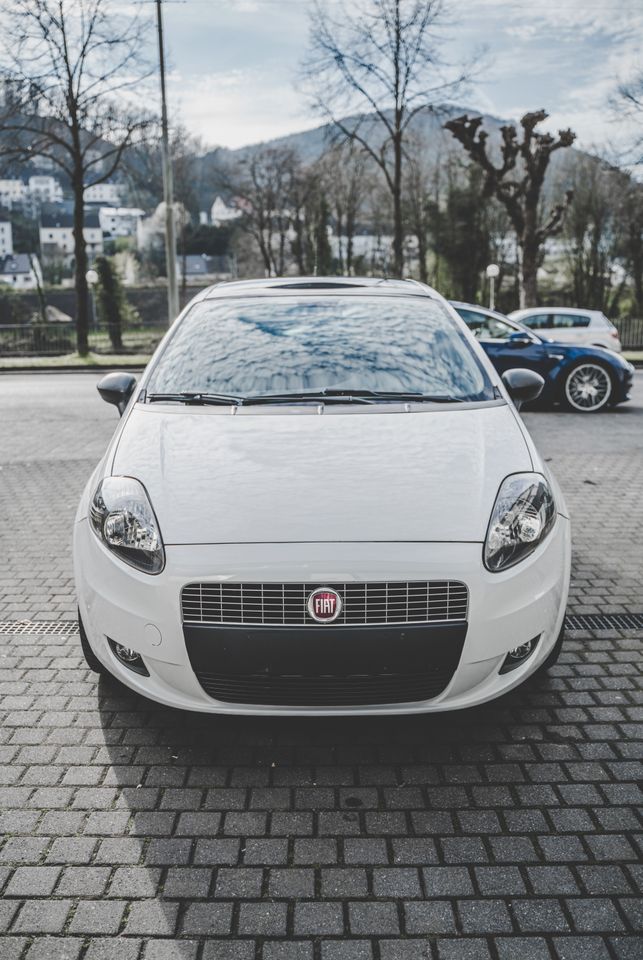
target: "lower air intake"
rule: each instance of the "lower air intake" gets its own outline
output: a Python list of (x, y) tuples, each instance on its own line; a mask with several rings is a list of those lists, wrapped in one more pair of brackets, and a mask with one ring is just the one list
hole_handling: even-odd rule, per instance
[(434, 698), (446, 688), (453, 674), (452, 669), (437, 669), (429, 673), (417, 674), (379, 674), (340, 676), (246, 675), (197, 672), (198, 681), (209, 696), (223, 702), (260, 705), (322, 707), (337, 706), (361, 706), (418, 702)]

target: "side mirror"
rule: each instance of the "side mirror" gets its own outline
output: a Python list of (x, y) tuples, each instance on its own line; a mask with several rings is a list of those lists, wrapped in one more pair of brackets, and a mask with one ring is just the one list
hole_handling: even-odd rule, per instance
[(97, 385), (97, 390), (104, 401), (117, 406), (120, 415), (121, 417), (136, 386), (137, 380), (132, 374), (125, 372), (114, 372), (106, 375), (101, 379)]
[(542, 376), (532, 370), (523, 368), (517, 368), (509, 370), (502, 374), (502, 380), (517, 409), (521, 407), (523, 403), (535, 400), (540, 396), (545, 382)]
[(534, 342), (529, 335), (522, 331), (516, 331), (509, 335), (507, 341), (509, 346), (515, 348), (523, 348), (530, 345)]

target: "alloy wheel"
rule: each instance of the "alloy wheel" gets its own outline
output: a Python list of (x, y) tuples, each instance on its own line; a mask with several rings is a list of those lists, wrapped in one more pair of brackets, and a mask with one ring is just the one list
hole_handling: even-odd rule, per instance
[(565, 385), (565, 395), (569, 405), (575, 410), (582, 412), (593, 412), (605, 406), (611, 396), (612, 384), (608, 371), (602, 365), (591, 363), (584, 363), (574, 368), (568, 376)]

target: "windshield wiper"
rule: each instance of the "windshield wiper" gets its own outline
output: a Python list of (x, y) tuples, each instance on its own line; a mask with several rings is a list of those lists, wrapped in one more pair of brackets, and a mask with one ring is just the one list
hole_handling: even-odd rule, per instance
[(374, 395), (369, 391), (353, 391), (349, 390), (339, 391), (321, 390), (321, 391), (260, 395), (247, 397), (242, 400), (243, 406), (277, 403), (293, 403), (309, 401), (319, 403), (327, 402), (369, 404), (374, 402)]
[(382, 391), (376, 391), (368, 389), (348, 389), (326, 388), (319, 391), (312, 392), (297, 392), (271, 395), (251, 396), (243, 399), (242, 405), (297, 402), (304, 401), (318, 402), (355, 403), (374, 403), (379, 400), (405, 402), (431, 402), (440, 403), (463, 402), (463, 398), (447, 395), (428, 395), (410, 392)]
[(175, 393), (157, 393), (147, 394), (146, 398), (147, 402), (175, 402), (194, 405), (238, 405), (242, 403), (244, 398), (238, 396), (203, 392), (179, 392)]

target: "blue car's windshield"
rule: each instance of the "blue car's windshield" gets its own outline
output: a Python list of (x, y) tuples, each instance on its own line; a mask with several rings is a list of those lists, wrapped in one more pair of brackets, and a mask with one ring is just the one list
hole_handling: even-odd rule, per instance
[(363, 295), (245, 297), (207, 300), (196, 303), (179, 325), (156, 364), (147, 385), (147, 394), (211, 393), (247, 397), (295, 392), (364, 391), (417, 394), (471, 401), (493, 400), (494, 390), (484, 368), (455, 322), (439, 302), (418, 296), (371, 296)]

